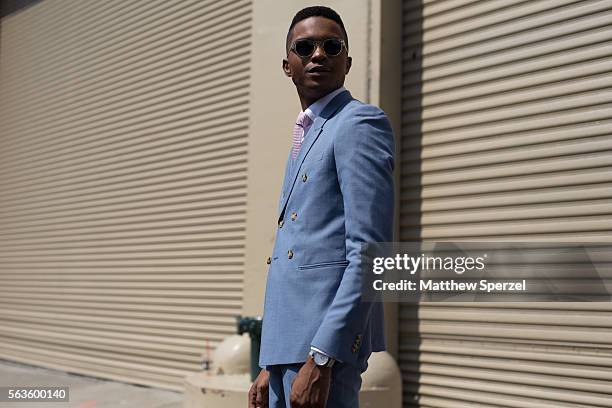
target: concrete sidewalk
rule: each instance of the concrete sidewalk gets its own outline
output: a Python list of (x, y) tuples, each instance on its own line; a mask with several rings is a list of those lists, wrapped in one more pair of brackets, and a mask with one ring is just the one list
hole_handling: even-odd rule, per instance
[(70, 402), (64, 403), (43, 402), (39, 403), (27, 402), (0, 402), (0, 408), (119, 408), (123, 407), (136, 408), (183, 408), (183, 395), (176, 392), (132, 385), (114, 381), (109, 381), (88, 377), (6, 361), (0, 359), (0, 386), (68, 386)]

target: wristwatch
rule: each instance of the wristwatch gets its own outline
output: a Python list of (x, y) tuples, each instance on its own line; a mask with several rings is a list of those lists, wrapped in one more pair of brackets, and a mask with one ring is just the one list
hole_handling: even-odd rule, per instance
[(309, 353), (309, 355), (313, 358), (314, 362), (317, 366), (326, 367), (332, 367), (336, 360), (320, 352), (311, 349)]

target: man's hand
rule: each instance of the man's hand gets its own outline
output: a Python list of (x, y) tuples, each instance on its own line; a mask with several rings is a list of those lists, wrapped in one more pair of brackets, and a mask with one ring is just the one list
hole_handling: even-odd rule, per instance
[(248, 408), (268, 408), (269, 402), (268, 396), (269, 388), (269, 373), (265, 368), (262, 369), (257, 377), (253, 383), (249, 391), (248, 396), (249, 403)]
[(327, 367), (321, 367), (316, 365), (310, 356), (304, 365), (302, 366), (294, 380), (291, 388), (290, 401), (292, 408), (325, 408), (329, 393), (331, 381), (331, 368)]

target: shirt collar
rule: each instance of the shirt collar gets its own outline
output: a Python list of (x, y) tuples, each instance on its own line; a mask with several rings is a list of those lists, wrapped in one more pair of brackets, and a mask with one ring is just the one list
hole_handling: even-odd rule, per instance
[(346, 88), (343, 86), (336, 90), (329, 93), (313, 103), (307, 108), (304, 112), (313, 122), (321, 113), (328, 104), (334, 97), (342, 92), (346, 91)]

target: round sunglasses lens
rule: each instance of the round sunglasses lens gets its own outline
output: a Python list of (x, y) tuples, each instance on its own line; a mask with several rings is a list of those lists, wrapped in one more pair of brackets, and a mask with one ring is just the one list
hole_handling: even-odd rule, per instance
[(299, 56), (304, 57), (310, 56), (313, 53), (314, 49), (314, 45), (312, 42), (305, 40), (301, 40), (303, 41), (296, 41), (294, 47), (295, 51)]
[(324, 50), (326, 54), (331, 56), (335, 56), (339, 55), (342, 50), (342, 44), (339, 40), (335, 39), (327, 39), (329, 40), (325, 40), (323, 44)]

